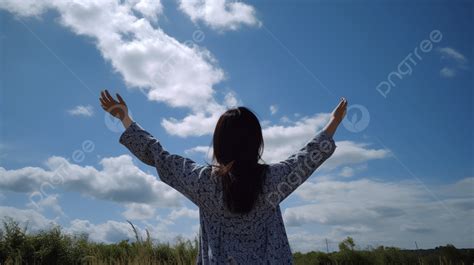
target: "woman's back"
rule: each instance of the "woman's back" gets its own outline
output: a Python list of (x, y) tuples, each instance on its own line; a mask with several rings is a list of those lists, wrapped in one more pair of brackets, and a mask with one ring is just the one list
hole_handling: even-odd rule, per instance
[(291, 264), (291, 253), (285, 231), (281, 212), (279, 206), (275, 207), (266, 197), (271, 191), (270, 187), (271, 183), (266, 181), (271, 179), (270, 167), (265, 173), (263, 189), (263, 193), (258, 197), (252, 210), (246, 213), (234, 213), (229, 210), (224, 201), (221, 179), (218, 174), (211, 174), (210, 179), (215, 190), (210, 197), (204, 199), (203, 206), (199, 207), (200, 213), (200, 227), (198, 264)]
[(137, 123), (133, 122), (120, 137), (120, 141), (143, 162), (156, 167), (161, 180), (180, 192), (199, 207), (200, 219), (200, 227), (198, 264), (292, 264), (292, 258), (279, 204), (312, 174), (325, 160), (331, 156), (336, 147), (332, 138), (323, 130), (299, 151), (282, 162), (268, 165), (263, 181), (262, 191), (257, 198), (254, 205), (248, 213), (236, 213), (229, 211), (224, 199), (224, 194), (221, 176), (210, 166), (199, 165), (187, 158), (168, 153), (154, 137), (140, 127)]
[(128, 108), (119, 94), (117, 103), (106, 90), (101, 96), (100, 100), (103, 108), (114, 116), (120, 119), (126, 129), (119, 141), (124, 145), (141, 161), (156, 168), (160, 179), (184, 195), (199, 207), (200, 218), (199, 253), (196, 264), (292, 264), (292, 257), (279, 204), (310, 176), (322, 163), (332, 155), (336, 147), (332, 137), (345, 114), (348, 101), (341, 99), (326, 127), (297, 152), (285, 160), (278, 163), (267, 165), (258, 165), (263, 149), (263, 139), (260, 125), (255, 115), (245, 108), (241, 107), (227, 111), (220, 118), (214, 134), (214, 157), (218, 164), (214, 166), (197, 164), (190, 159), (167, 152), (157, 140), (128, 116)]

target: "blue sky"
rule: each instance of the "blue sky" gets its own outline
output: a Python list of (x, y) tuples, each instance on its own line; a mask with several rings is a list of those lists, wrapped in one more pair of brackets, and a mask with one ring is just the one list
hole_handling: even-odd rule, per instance
[[(346, 122), (335, 135), (337, 150), (331, 159), (281, 205), (291, 246), (295, 250), (325, 250), (325, 238), (329, 239), (331, 249), (336, 249), (338, 241), (350, 235), (362, 246), (383, 244), (413, 249), (415, 240), (422, 249), (450, 243), (458, 247), (474, 247), (473, 100), (472, 88), (473, 6), (472, 1), (359, 1), (248, 1), (236, 3), (225, 1), (157, 1), (104, 1), (100, 4), (87, 1), (0, 2), (1, 99), (0, 104), (0, 217), (10, 216), (22, 222), (29, 221), (36, 230), (58, 223), (67, 231), (91, 233), (93, 240), (113, 242), (133, 235), (125, 220), (132, 220), (143, 232), (146, 227), (156, 239), (172, 242), (177, 235), (193, 238), (198, 228), (197, 207), (159, 181), (153, 168), (143, 165), (118, 143), (121, 128), (105, 115), (98, 104), (99, 91), (104, 88), (120, 93), (128, 103), (134, 119), (159, 139), (168, 150), (188, 156), (199, 162), (209, 162), (209, 145), (216, 118), (228, 107), (242, 104), (254, 109), (263, 124), (266, 143), (265, 161), (273, 162), (283, 159), (301, 146), (322, 127), (341, 96), (348, 98), (350, 106)], [(397, 70), (401, 78), (393, 77), (390, 91), (383, 96), (376, 88)], [(410, 65), (411, 73), (401, 75), (398, 66), (404, 62)], [(65, 174), (58, 179), (56, 170), (64, 166)], [(350, 121), (360, 122), (357, 128)]]

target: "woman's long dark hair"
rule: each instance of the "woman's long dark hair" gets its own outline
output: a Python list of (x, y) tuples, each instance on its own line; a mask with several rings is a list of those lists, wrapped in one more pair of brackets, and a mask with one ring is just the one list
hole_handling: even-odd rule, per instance
[(222, 178), (223, 198), (228, 210), (235, 213), (247, 213), (252, 209), (262, 190), (266, 166), (259, 163), (263, 150), (264, 144), (262, 134), (262, 130), (258, 119), (254, 113), (247, 108), (243, 107), (238, 107), (226, 111), (219, 119), (216, 126), (213, 137), (213, 158), (217, 165), (217, 174)]

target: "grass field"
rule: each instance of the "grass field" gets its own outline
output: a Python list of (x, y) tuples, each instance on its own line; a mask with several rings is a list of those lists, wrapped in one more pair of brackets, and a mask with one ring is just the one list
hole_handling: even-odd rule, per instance
[[(139, 236), (131, 222), (130, 224), (135, 233), (136, 237), (134, 241), (124, 240), (118, 243), (110, 244), (91, 242), (86, 235), (71, 235), (63, 233), (59, 227), (36, 233), (28, 233), (17, 223), (11, 220), (5, 220), (0, 231), (0, 265), (17, 264), (52, 265), (56, 264), (65, 265), (79, 264), (90, 265), (115, 264), (119, 265), (126, 264), (134, 265), (183, 264), (195, 264), (196, 257), (198, 250), (198, 241), (180, 240), (174, 245), (159, 243), (154, 243), (149, 235), (144, 239)], [(375, 264), (440, 264), (444, 265), (465, 264), (463, 265), (474, 264), (474, 249), (457, 249), (453, 246), (449, 245), (430, 250), (403, 250), (393, 247), (387, 247), (381, 246), (374, 249), (359, 250), (352, 238), (349, 237), (339, 244), (339, 251), (330, 253), (319, 252), (299, 253), (294, 253), (295, 264)]]

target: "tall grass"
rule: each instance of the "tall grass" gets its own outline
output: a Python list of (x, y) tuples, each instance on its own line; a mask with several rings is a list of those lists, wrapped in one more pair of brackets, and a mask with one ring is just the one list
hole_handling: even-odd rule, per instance
[[(6, 219), (0, 229), (0, 265), (21, 265), (25, 264), (32, 265), (73, 265), (77, 264), (86, 265), (134, 265), (195, 264), (198, 251), (198, 240), (178, 240), (176, 244), (158, 243), (153, 242), (148, 231), (145, 240), (140, 236), (135, 226), (130, 222), (130, 226), (136, 235), (133, 242), (126, 240), (112, 244), (97, 243), (89, 240), (87, 235), (71, 235), (62, 232), (59, 226), (48, 230), (35, 233), (27, 233), (27, 227), (22, 227), (11, 219)], [(397, 248), (381, 246), (375, 249), (358, 250), (352, 238), (348, 238), (339, 244), (339, 251), (330, 253), (317, 252), (301, 253), (294, 253), (294, 261), (296, 265), (318, 264), (323, 265), (362, 264), (376, 265), (383, 264), (452, 265), (458, 264), (469, 265), (474, 263), (474, 253), (472, 249), (460, 250), (451, 245), (430, 250), (417, 251), (401, 250)]]
[(97, 243), (89, 240), (87, 235), (71, 235), (63, 233), (59, 225), (49, 230), (36, 233), (27, 233), (27, 229), (10, 219), (3, 221), (3, 227), (0, 231), (0, 265), (16, 265), (25, 264), (40, 265), (44, 264), (51, 265), (57, 264), (64, 265), (81, 264), (85, 265), (126, 264), (133, 265), (138, 264), (142, 265), (189, 264), (195, 264), (198, 248), (197, 240), (192, 241), (179, 239), (177, 243), (173, 245), (166, 243), (153, 243), (147, 230), (146, 240), (140, 237), (134, 225), (130, 223), (132, 229), (135, 233), (135, 241), (124, 240), (118, 243), (112, 244)]

